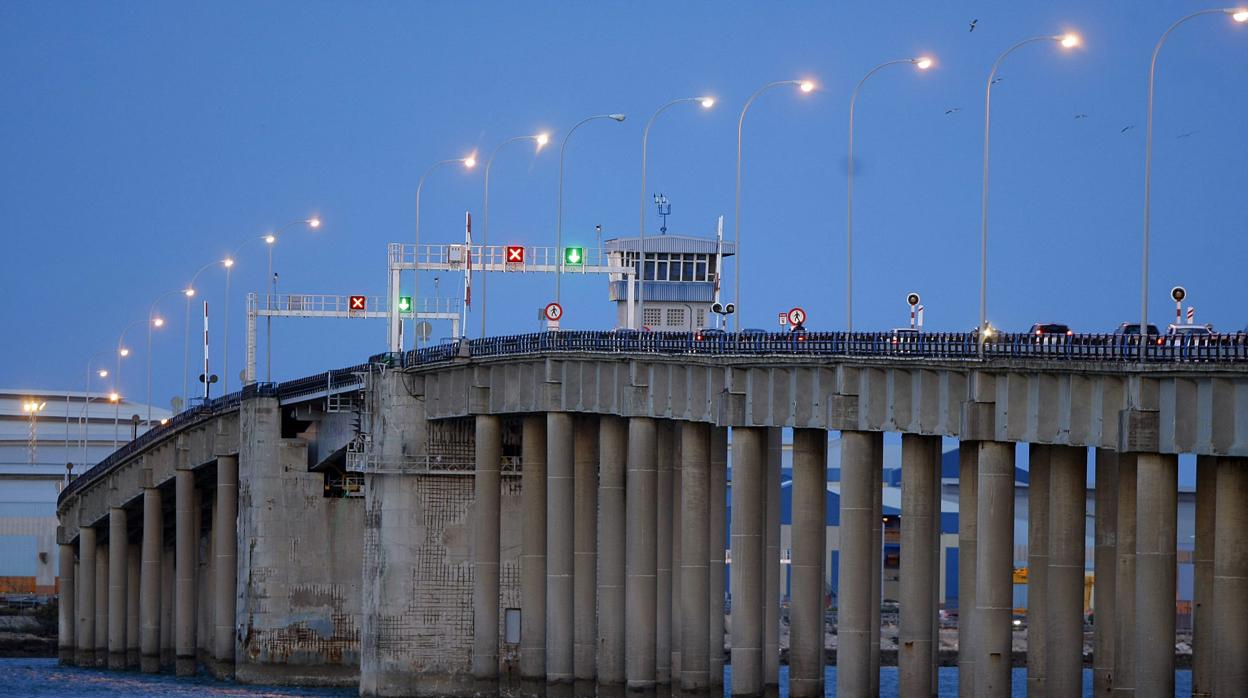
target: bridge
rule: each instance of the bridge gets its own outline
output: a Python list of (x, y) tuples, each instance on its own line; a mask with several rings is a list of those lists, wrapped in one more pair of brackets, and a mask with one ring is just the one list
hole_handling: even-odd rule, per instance
[[(731, 661), (733, 695), (760, 695), (779, 682), (780, 429), (794, 430), (789, 689), (792, 696), (823, 696), (826, 457), (829, 431), (839, 431), (842, 471), (837, 664), (838, 695), (879, 694), (882, 434), (902, 433), (901, 620), (898, 655), (902, 696), (935, 691), (940, 439), (960, 439), (960, 607), (960, 682), (972, 695), (1002, 695), (1010, 689), (1015, 443), (1030, 443), (1032, 491), (1029, 513), (1044, 563), (1031, 569), (1029, 637), (1047, 692), (1075, 695), (1082, 677), (1085, 473), (1087, 448), (1096, 448), (1096, 558), (1095, 673), (1099, 685), (1135, 689), (1136, 695), (1173, 695), (1178, 453), (1198, 455), (1194, 683), (1240, 686), (1248, 681), (1248, 419), (1248, 337), (1233, 335), (1139, 345), (1139, 337), (996, 335), (978, 359), (975, 334), (810, 333), (717, 335), (617, 332), (558, 332), (467, 340), (371, 357), (366, 363), (277, 384), (258, 383), (192, 408), (127, 445), (67, 485), (60, 498), (61, 658), (66, 664), (194, 673), (199, 666), (243, 682), (359, 686), (363, 695), (470, 695), (515, 686), (536, 692), (590, 682), (606, 689), (721, 691), (724, 662)], [(727, 653), (723, 598), (728, 574), (733, 592)], [(732, 466), (730, 530), (726, 513), (729, 448)]]

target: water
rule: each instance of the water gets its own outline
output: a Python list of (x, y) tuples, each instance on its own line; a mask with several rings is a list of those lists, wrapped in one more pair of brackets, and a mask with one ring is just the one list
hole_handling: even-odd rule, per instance
[[(0, 696), (17, 696), (37, 698), (90, 698), (102, 696), (152, 697), (184, 696), (197, 698), (219, 696), (276, 697), (299, 696), (357, 696), (357, 689), (307, 689), (243, 685), (213, 680), (205, 676), (193, 678), (177, 678), (168, 674), (156, 675), (63, 667), (54, 659), (0, 659)], [(952, 698), (957, 696), (957, 668), (943, 666), (939, 671), (939, 696)], [(881, 692), (883, 696), (896, 696), (898, 691), (898, 673), (896, 667), (883, 667), (881, 671)], [(1176, 696), (1190, 696), (1191, 671), (1181, 670), (1176, 673)], [(1025, 696), (1026, 669), (1015, 668), (1012, 675), (1014, 696)], [(825, 677), (828, 696), (835, 696), (836, 667), (827, 667)], [(1084, 669), (1084, 696), (1091, 696), (1091, 670)], [(788, 667), (781, 666), (781, 687), (787, 686)], [(725, 671), (725, 683), (730, 685), (731, 671), (729, 666)], [(781, 688), (780, 697), (787, 697), (787, 688)]]

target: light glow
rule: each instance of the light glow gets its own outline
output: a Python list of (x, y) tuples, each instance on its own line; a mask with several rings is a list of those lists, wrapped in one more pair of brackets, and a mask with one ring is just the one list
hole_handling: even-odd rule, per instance
[(807, 93), (812, 92), (815, 86), (813, 82), (808, 80), (800, 82), (799, 88), (802, 92)]
[(129, 356), (130, 350), (124, 347), (120, 349), (120, 356), (125, 357)]
[(97, 374), (100, 378), (104, 378), (108, 376), (108, 372), (107, 369), (99, 369), (98, 371), (97, 369)]
[(317, 217), (311, 217), (307, 222), (310, 228), (315, 229), (319, 228), (321, 225), (321, 220)]
[(188, 287), (188, 288), (184, 290), (184, 294), (189, 298), (194, 296), (195, 294), (195, 289), (190, 287)]
[(234, 264), (234, 260), (231, 258), (225, 258), (222, 262), (227, 269), (232, 267)]
[(1081, 41), (1079, 35), (1072, 33), (1066, 33), (1060, 40), (1061, 45), (1066, 48), (1072, 48), (1080, 45)]
[(1248, 22), (1248, 8), (1241, 8), (1233, 11), (1232, 16), (1233, 20), (1240, 23)]
[(550, 137), (548, 133), (544, 132), (535, 136), (535, 140), (537, 144), (539, 150), (543, 147), (549, 143)]
[(168, 424), (169, 420), (168, 418), (162, 418), (159, 422), (159, 424), (163, 426)]
[(272, 234), (266, 234), (263, 239), (266, 243), (272, 245), (276, 240), (276, 236)]
[(465, 167), (469, 169), (475, 167), (476, 163), (476, 159), (475, 154), (467, 157), (462, 160)]
[(115, 392), (111, 392), (108, 397), (109, 401), (114, 403), (119, 402), (120, 398), (119, 394)]
[(163, 326), (164, 322), (163, 318), (159, 317), (153, 318), (153, 325), (158, 328)]
[(715, 103), (715, 98), (707, 96), (701, 98), (700, 103), (703, 108), (709, 108), (713, 107)]
[(920, 57), (915, 60), (915, 66), (921, 70), (927, 70), (932, 66), (934, 62), (932, 58), (928, 57)]

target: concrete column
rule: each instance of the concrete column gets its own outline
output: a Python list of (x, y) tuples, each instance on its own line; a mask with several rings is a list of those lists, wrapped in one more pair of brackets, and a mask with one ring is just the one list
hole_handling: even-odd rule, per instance
[(1053, 446), (1041, 444), (1029, 444), (1028, 530), (1028, 569), (1026, 614), (1027, 624), (1027, 695), (1042, 698), (1048, 695), (1046, 674), (1048, 665), (1048, 611), (1047, 607), (1050, 535), (1050, 478)]
[(1045, 623), (1047, 627), (1046, 668), (1045, 674), (1047, 695), (1055, 696), (1082, 696), (1083, 649), (1083, 595), (1085, 571), (1085, 539), (1087, 452), (1085, 447), (1053, 446), (1050, 454), (1049, 543), (1049, 565)]
[(1195, 524), (1193, 618), (1192, 667), (1192, 696), (1213, 696), (1215, 668), (1214, 621), (1218, 609), (1214, 606), (1213, 578), (1214, 574), (1218, 458), (1213, 456), (1197, 456)]
[(722, 687), (724, 671), (725, 635), (725, 562), (727, 515), (727, 428), (715, 426), (710, 429), (710, 463), (708, 499), (709, 522), (708, 531), (708, 660), (709, 684), (711, 688)]
[(978, 487), (978, 447), (976, 442), (964, 441), (959, 444), (959, 491), (958, 616), (958, 672), (959, 698), (972, 698), (974, 694), (975, 637), (974, 628), (976, 589), (976, 576), (977, 522), (976, 518)]
[(219, 456), (217, 460), (217, 481), (214, 523), (216, 527), (214, 538), (214, 613), (213, 656), (217, 663), (219, 672), (232, 676), (235, 657), (235, 625), (237, 582), (237, 571), (238, 461), (237, 456)]
[(114, 507), (109, 510), (109, 524), (108, 625), (107, 629), (108, 643), (108, 668), (113, 669), (124, 669), (126, 665), (127, 596), (126, 587), (128, 575), (127, 515), (125, 509)]
[(193, 503), (195, 488), (193, 471), (177, 470), (175, 476), (175, 534), (176, 556), (175, 607), (175, 630), (174, 635), (177, 676), (194, 675), (196, 668), (196, 644), (195, 640), (196, 600), (195, 582), (196, 556), (199, 522), (195, 517)]
[(873, 433), (871, 462), (874, 464), (872, 470), (873, 480), (872, 489), (873, 495), (872, 534), (872, 560), (870, 569), (871, 589), (871, 600), (869, 608), (870, 642), (870, 665), (869, 676), (871, 696), (880, 696), (880, 648), (882, 585), (883, 570), (882, 563), (883, 525), (883, 433)]
[(95, 606), (95, 585), (97, 546), (96, 533), (94, 528), (83, 526), (79, 531), (78, 567), (75, 582), (76, 601), (75, 606), (75, 637), (76, 643), (75, 664), (81, 667), (94, 666)]
[(574, 507), (574, 576), (574, 644), (573, 674), (576, 681), (593, 681), (596, 676), (597, 625), (596, 604), (597, 531), (599, 436), (598, 419), (590, 415), (575, 418), (573, 439), (575, 488)]
[(163, 545), (163, 526), (162, 497), (159, 488), (149, 487), (143, 489), (143, 521), (141, 545), (140, 612), (140, 669), (145, 673), (158, 673), (160, 669), (160, 612), (162, 600), (161, 576)]
[(655, 687), (656, 659), (655, 645), (657, 541), (656, 532), (656, 421), (646, 417), (633, 417), (629, 420), (627, 458), (626, 499), (627, 514), (625, 628), (626, 651), (625, 658), (627, 687), (636, 690), (646, 690)]
[(547, 412), (547, 496), (546, 637), (546, 680), (551, 683), (571, 683), (573, 679), (573, 626), (574, 599), (573, 594), (574, 546), (574, 479), (572, 415), (564, 412)]
[(499, 656), (500, 477), (501, 449), (501, 426), (499, 417), (492, 415), (476, 415), (475, 420), (475, 470), (474, 491), (475, 499), (473, 617), (473, 642), (472, 671), (474, 679), (487, 682), (497, 681), (498, 676)]
[(710, 686), (708, 650), (709, 646), (709, 605), (704, 601), (708, 597), (709, 577), (708, 572), (710, 467), (711, 427), (703, 423), (681, 422), (681, 474), (680, 501), (681, 525), (678, 529), (681, 540), (680, 609), (681, 641), (681, 665), (680, 688), (684, 693), (705, 692)]
[(1101, 696), (1112, 692), (1114, 681), (1114, 622), (1116, 602), (1117, 538), (1118, 457), (1115, 451), (1108, 449), (1097, 449), (1095, 453), (1095, 511), (1094, 534), (1095, 547), (1094, 570), (1095, 589), (1094, 593), (1093, 682), (1093, 696)]
[(779, 686), (779, 663), (780, 543), (780, 491), (782, 459), (782, 429), (770, 426), (767, 430), (765, 523), (764, 536), (764, 564), (763, 569), (765, 584), (763, 600), (764, 642), (763, 669), (765, 687)]
[(601, 416), (599, 420), (599, 448), (598, 539), (597, 608), (598, 649), (596, 664), (598, 683), (608, 686), (617, 686), (625, 681), (625, 603), (624, 599), (626, 538), (625, 533), (625, 473), (628, 442), (626, 420), (612, 416)]
[(522, 510), (521, 589), (522, 621), (521, 625), (520, 674), (523, 680), (544, 681), (546, 677), (546, 561), (547, 495), (547, 440), (545, 415), (525, 415), (522, 422), (522, 465), (521, 506)]
[(931, 526), (931, 538), (929, 544), (932, 558), (931, 565), (930, 589), (932, 622), (930, 654), (930, 698), (936, 698), (939, 684), (939, 638), (940, 622), (939, 611), (942, 600), (941, 593), (943, 549), (943, 541), (941, 536), (942, 474), (943, 447), (940, 436), (931, 438), (933, 476)]
[(671, 610), (672, 574), (672, 481), (674, 438), (674, 422), (662, 419), (657, 423), (656, 438), (656, 500), (659, 504), (656, 509), (656, 533), (657, 537), (656, 560), (656, 681), (660, 684), (671, 683), (672, 619)]
[(979, 474), (977, 503), (976, 608), (974, 627), (977, 636), (975, 665), (975, 690), (977, 696), (1009, 695), (1011, 684), (1012, 601), (1014, 494), (1014, 446), (1011, 442), (981, 441), (978, 445)]
[[(789, 695), (795, 698), (818, 698), (824, 696), (824, 588), (828, 434), (822, 429), (793, 429), (790, 626), (789, 677)], [(869, 601), (870, 591), (869, 575), (855, 585), (859, 597), (856, 610), (858, 655), (854, 664), (859, 670), (870, 665), (868, 655), (863, 646), (869, 639), (869, 632), (862, 632), (863, 601)], [(857, 463), (855, 477), (860, 486), (866, 480), (867, 492), (856, 492), (857, 518), (870, 517), (870, 463)], [(856, 560), (870, 563), (870, 538), (869, 521), (859, 521), (855, 528)], [(858, 684), (868, 689), (869, 683), (859, 678)], [(842, 690), (838, 687), (838, 695), (856, 695)], [(859, 566), (858, 577), (864, 577)], [(841, 671), (846, 666), (838, 662)]]
[(75, 572), (75, 557), (72, 544), (58, 544), (58, 662), (63, 665), (72, 665), (75, 651), (75, 586), (74, 582)]
[(174, 621), (175, 597), (175, 547), (167, 546), (161, 552), (160, 593), (160, 664), (161, 668), (173, 666), (175, 662)]
[[(874, 513), (875, 470), (881, 465), (874, 460), (876, 452), (874, 445), (880, 434), (858, 431), (842, 431), (840, 435), (841, 464), (840, 527), (837, 633), (838, 639), (837, 664), (837, 695), (871, 696), (871, 627), (873, 618), (878, 619), (878, 611), (872, 613), (874, 528), (879, 522)], [(822, 686), (807, 686), (804, 694), (797, 694), (792, 665), (789, 672), (792, 695), (822, 696)], [(825, 535), (822, 520), (818, 541), (822, 559)], [(795, 438), (794, 497), (798, 495)], [(818, 678), (822, 679), (822, 636), (821, 632)], [(823, 564), (819, 568), (820, 596), (822, 600)], [(790, 650), (791, 663), (795, 660), (794, 651)], [(796, 524), (796, 501), (793, 518)], [(794, 556), (798, 547), (794, 542)]]
[(899, 651), (898, 655), (900, 695), (909, 696), (929, 696), (932, 692), (932, 648), (933, 616), (931, 582), (933, 574), (931, 553), (934, 492), (936, 470), (933, 458), (932, 437), (909, 434), (902, 434), (902, 481)]
[(1113, 690), (1116, 697), (1134, 696), (1136, 658), (1135, 639), (1136, 625), (1135, 582), (1136, 578), (1137, 474), (1137, 458), (1135, 454), (1119, 454), (1119, 469), (1117, 507), (1117, 560), (1114, 629), (1115, 640)]
[(126, 604), (125, 663), (126, 668), (138, 668), (140, 652), (140, 580), (141, 564), (140, 547), (135, 545), (128, 545), (127, 552)]
[(753, 427), (734, 427), (732, 431), (731, 533), (731, 633), (732, 695), (754, 696), (762, 694), (764, 686), (763, 663), (764, 630), (762, 613), (765, 582), (762, 575), (765, 539), (766, 429)]
[(1174, 656), (1176, 609), (1177, 456), (1142, 452), (1137, 458), (1136, 605), (1136, 696), (1174, 696)]
[(670, 660), (672, 683), (673, 689), (681, 684), (682, 668), (683, 629), (681, 604), (683, 564), (682, 508), (683, 462), (683, 441), (682, 426), (680, 422), (673, 422), (673, 450), (671, 499), (670, 503), (672, 526), (672, 579), (670, 599), (671, 617), (671, 647)]
[(98, 544), (96, 553), (95, 600), (94, 667), (107, 667), (109, 654), (109, 622), (110, 594), (109, 586), (110, 550), (108, 544)]
[(1213, 597), (1215, 610), (1213, 636), (1215, 674), (1214, 679), (1214, 694), (1220, 696), (1241, 695), (1248, 683), (1248, 604), (1248, 458), (1221, 458), (1218, 463), (1216, 504), (1217, 522), (1214, 549)]

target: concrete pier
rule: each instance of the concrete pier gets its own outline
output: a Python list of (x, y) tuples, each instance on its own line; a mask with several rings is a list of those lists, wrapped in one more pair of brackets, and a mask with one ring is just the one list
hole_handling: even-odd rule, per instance
[(1198, 456), (1196, 464), (1196, 484), (1195, 535), (1193, 559), (1194, 577), (1193, 602), (1192, 679), (1192, 696), (1208, 697), (1213, 695), (1215, 670), (1214, 659), (1215, 650), (1214, 637), (1215, 608), (1213, 582), (1215, 551), (1216, 495), (1219, 458), (1212, 456)]
[(704, 602), (708, 595), (709, 513), (711, 426), (685, 421), (680, 427), (682, 464), (681, 470), (680, 505), (681, 525), (678, 530), (681, 540), (680, 601), (681, 649), (680, 690), (685, 693), (705, 693), (710, 685), (708, 649), (709, 645), (709, 606)]
[(683, 628), (681, 603), (683, 564), (683, 537), (682, 533), (683, 519), (682, 505), (683, 499), (682, 487), (683, 475), (683, 444), (682, 423), (674, 422), (673, 429), (672, 495), (670, 506), (672, 513), (672, 581), (670, 598), (671, 616), (671, 642), (670, 663), (673, 689), (678, 689), (681, 682), (682, 670)]
[(870, 643), (870, 665), (869, 676), (871, 696), (880, 696), (880, 645), (881, 617), (880, 612), (882, 596), (883, 570), (882, 564), (883, 524), (883, 432), (872, 432), (874, 435), (872, 445), (873, 481), (872, 488), (874, 497), (872, 520), (872, 560), (870, 569), (871, 589), (871, 602), (869, 607)]
[(91, 527), (82, 527), (79, 532), (79, 544), (77, 573), (75, 582), (76, 600), (75, 606), (76, 626), (75, 638), (76, 642), (75, 664), (81, 667), (94, 666), (95, 632), (95, 588), (97, 545), (97, 538), (95, 529)]
[[(878, 615), (871, 612), (874, 527), (879, 521), (874, 519), (875, 471), (880, 464), (874, 461), (876, 433), (843, 430), (840, 434), (841, 463), (839, 591), (837, 625), (838, 646), (837, 659), (837, 694), (866, 696), (871, 694), (871, 623)], [(822, 696), (822, 647), (820, 647), (818, 685), (811, 685), (809, 676), (799, 677), (804, 683), (799, 694), (793, 667), (790, 668), (790, 690), (793, 696)], [(794, 523), (796, 527), (796, 499), (798, 492), (795, 437), (794, 488)], [(823, 536), (821, 516), (818, 545), (822, 560)], [(819, 567), (820, 595), (822, 600), (822, 562)], [(793, 556), (797, 556), (798, 547), (795, 539)], [(795, 653), (790, 651), (791, 662), (796, 660)]]
[[(789, 676), (789, 695), (795, 698), (817, 698), (824, 695), (824, 588), (828, 437), (826, 431), (814, 429), (795, 429), (793, 433), (792, 532)], [(871, 463), (857, 463), (855, 476), (860, 486), (865, 480), (867, 492), (856, 493), (858, 519), (871, 516), (870, 498)], [(864, 549), (871, 539), (869, 521), (859, 521), (855, 530), (857, 547), (855, 559), (870, 564), (870, 550)], [(864, 633), (860, 617), (856, 626), (858, 651), (855, 664), (860, 670), (870, 665), (863, 641), (869, 641), (869, 631)], [(865, 583), (855, 584), (860, 600), (869, 601), (871, 581), (866, 576)], [(841, 595), (841, 608), (848, 610), (850, 602)], [(869, 451), (869, 437), (859, 436), (859, 442), (866, 442)], [(838, 686), (838, 695), (852, 695), (856, 693), (841, 691)], [(863, 617), (865, 609), (861, 603), (857, 613)], [(858, 676), (858, 684), (867, 687), (862, 676)], [(860, 567), (856, 576), (863, 578)]]
[(574, 480), (572, 415), (564, 412), (551, 412), (546, 414), (547, 436), (546, 595), (546, 677), (547, 683), (571, 683), (573, 679), (573, 613), (574, 609), (573, 584), (574, 550), (573, 546), (574, 518)]
[(140, 655), (140, 589), (141, 559), (139, 546), (131, 544), (127, 546), (126, 605), (125, 655), (125, 668), (138, 668)]
[(193, 501), (195, 492), (194, 475), (190, 470), (177, 470), (175, 477), (175, 530), (176, 564), (174, 632), (176, 672), (178, 676), (193, 675), (197, 667), (195, 635), (196, 605), (195, 581), (196, 551), (199, 528), (199, 521), (195, 519)]
[(60, 543), (58, 549), (58, 660), (61, 665), (73, 665), (75, 649), (75, 633), (77, 621), (75, 614), (76, 599), (75, 574), (75, 556), (72, 544)]
[(672, 622), (672, 477), (674, 454), (674, 422), (659, 419), (656, 423), (656, 537), (656, 645), (656, 683), (661, 684), (671, 684)]
[(124, 669), (126, 664), (127, 587), (128, 575), (127, 517), (125, 509), (114, 507), (109, 512), (108, 618), (107, 626), (108, 644), (108, 667), (112, 669)]
[(1041, 698), (1048, 695), (1047, 677), (1050, 629), (1048, 612), (1050, 528), (1050, 478), (1053, 446), (1030, 443), (1029, 449), (1028, 526), (1028, 570), (1026, 607), (1027, 631), (1027, 696)]
[(1248, 458), (1221, 458), (1218, 463), (1216, 507), (1218, 519), (1214, 547), (1213, 601), (1216, 609), (1213, 632), (1214, 654), (1214, 694), (1220, 696), (1241, 695), (1248, 685), (1248, 617)]
[(141, 544), (140, 599), (140, 667), (143, 673), (158, 673), (160, 669), (160, 613), (162, 602), (162, 579), (163, 531), (164, 527), (161, 491), (154, 487), (148, 487), (143, 489), (143, 523)]
[(977, 696), (1009, 695), (1011, 683), (1011, 673), (1013, 565), (1014, 475), (1014, 444), (994, 441), (979, 441), (978, 446), (979, 475), (977, 504), (976, 609), (974, 628), (978, 639), (975, 645), (975, 690)]
[(959, 512), (958, 599), (959, 605), (958, 628), (958, 674), (959, 698), (970, 698), (974, 696), (975, 637), (974, 628), (976, 597), (976, 583), (977, 517), (973, 514), (977, 509), (978, 483), (978, 448), (976, 442), (964, 441), (959, 444)]
[(1049, 541), (1049, 564), (1045, 622), (1048, 626), (1046, 637), (1046, 694), (1053, 696), (1081, 696), (1083, 667), (1083, 596), (1085, 569), (1085, 539), (1087, 448), (1053, 445), (1050, 456)]
[(96, 548), (95, 583), (95, 600), (94, 667), (106, 667), (108, 663), (109, 651), (109, 630), (110, 592), (109, 588), (110, 568), (110, 547), (106, 544), (98, 544)]
[(709, 684), (711, 688), (722, 687), (725, 656), (725, 563), (727, 515), (727, 490), (726, 486), (728, 449), (727, 442), (728, 429), (724, 427), (712, 426), (710, 430), (709, 513), (708, 560), (708, 658)]
[(764, 544), (764, 594), (763, 598), (764, 646), (763, 665), (764, 685), (769, 688), (779, 686), (779, 646), (780, 560), (780, 493), (782, 458), (782, 428), (768, 427), (766, 434), (766, 486)]
[(232, 676), (235, 657), (235, 628), (237, 580), (238, 457), (222, 455), (217, 458), (217, 476), (216, 499), (214, 510), (214, 616), (213, 655), (219, 676)]
[(901, 566), (900, 573), (900, 625), (898, 641), (899, 694), (909, 696), (928, 696), (932, 694), (932, 654), (933, 616), (931, 580), (933, 573), (931, 554), (934, 492), (938, 470), (933, 458), (932, 437), (909, 434), (902, 434)]
[(1135, 454), (1125, 453), (1119, 455), (1118, 499), (1117, 504), (1117, 570), (1115, 580), (1115, 598), (1116, 610), (1114, 618), (1115, 650), (1115, 662), (1113, 686), (1114, 696), (1124, 698), (1134, 695), (1136, 658), (1135, 640), (1136, 626), (1136, 595), (1137, 458)]
[(1114, 629), (1116, 610), (1117, 536), (1118, 458), (1116, 451), (1106, 449), (1095, 449), (1095, 469), (1094, 576), (1096, 588), (1102, 592), (1094, 595), (1093, 673), (1093, 696), (1103, 696), (1112, 693), (1114, 681), (1115, 634)]
[(590, 416), (578, 416), (573, 422), (574, 436), (574, 561), (574, 647), (573, 672), (575, 681), (593, 681), (596, 677), (596, 657), (598, 632), (596, 606), (597, 576), (597, 540), (599, 441), (598, 418)]
[(501, 423), (499, 417), (492, 415), (476, 415), (474, 421), (475, 472), (474, 489), (474, 510), (476, 518), (474, 532), (473, 640), (472, 673), (474, 679), (488, 684), (498, 679), (499, 657), (500, 474), (501, 454)]
[(1174, 696), (1174, 654), (1176, 611), (1177, 456), (1142, 452), (1137, 457), (1136, 599), (1136, 696)]
[(598, 683), (605, 686), (620, 686), (625, 680), (625, 560), (626, 552), (625, 517), (625, 477), (628, 442), (628, 424), (623, 418), (603, 415), (599, 420), (598, 443), (599, 471), (597, 544), (599, 568), (596, 575), (598, 648), (596, 666)]
[(656, 650), (655, 645), (657, 541), (656, 530), (656, 421), (646, 417), (631, 417), (629, 421), (628, 435), (626, 493), (626, 534), (625, 655), (627, 687), (632, 690), (647, 690), (655, 687), (656, 671)]
[(751, 696), (761, 695), (764, 687), (763, 660), (764, 633), (762, 596), (765, 590), (765, 581), (760, 574), (763, 568), (764, 545), (766, 466), (767, 456), (766, 431), (761, 428), (734, 427), (732, 433), (733, 455), (731, 525), (731, 633), (732, 695)]
[(526, 415), (522, 422), (522, 508), (521, 597), (522, 614), (520, 656), (520, 675), (522, 680), (544, 682), (546, 677), (546, 615), (547, 519), (547, 447), (546, 420), (543, 415)]

